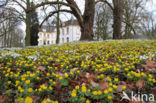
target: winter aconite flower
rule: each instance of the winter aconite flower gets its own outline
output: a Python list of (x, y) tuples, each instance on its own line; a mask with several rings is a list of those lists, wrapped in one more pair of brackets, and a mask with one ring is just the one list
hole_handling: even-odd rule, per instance
[(76, 92), (77, 94), (76, 90), (73, 90), (71, 95), (72, 97), (76, 97)]
[(112, 96), (110, 96), (106, 97), (110, 100), (112, 99)]
[(32, 98), (27, 96), (25, 99), (25, 103), (33, 103), (33, 102)]
[(34, 90), (32, 88), (28, 88), (28, 92), (32, 93), (31, 92)]
[(30, 84), (30, 80), (26, 80), (25, 84), (26, 82), (26, 84)]
[(82, 89), (82, 93), (86, 93), (87, 89), (86, 90), (86, 86), (83, 85), (81, 89)]

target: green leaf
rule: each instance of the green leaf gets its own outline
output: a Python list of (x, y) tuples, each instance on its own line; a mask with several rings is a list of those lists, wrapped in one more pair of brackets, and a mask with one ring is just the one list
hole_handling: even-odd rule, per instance
[(61, 85), (64, 86), (68, 86), (69, 82), (67, 79), (63, 78), (64, 79), (60, 80)]

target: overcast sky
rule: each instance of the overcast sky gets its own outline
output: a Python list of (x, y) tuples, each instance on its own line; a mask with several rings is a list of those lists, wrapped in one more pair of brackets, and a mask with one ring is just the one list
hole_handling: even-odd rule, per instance
[(153, 0), (153, 1), (147, 4), (146, 7), (147, 5), (147, 10), (148, 10), (154, 14), (156, 17), (156, 0)]

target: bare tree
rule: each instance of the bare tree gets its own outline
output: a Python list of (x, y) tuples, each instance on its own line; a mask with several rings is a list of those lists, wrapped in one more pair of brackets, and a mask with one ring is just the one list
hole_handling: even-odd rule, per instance
[(98, 3), (95, 8), (95, 19), (96, 31), (95, 33), (97, 40), (102, 40), (100, 39), (104, 40), (107, 39), (111, 37), (112, 30), (110, 25), (112, 24), (112, 15), (111, 10), (106, 4), (102, 3)]
[(19, 20), (17, 17), (17, 15), (15, 11), (14, 13), (14, 8), (3, 7), (5, 8), (1, 9), (2, 10), (0, 18), (0, 25), (1, 23), (0, 27), (0, 31), (1, 41), (2, 47), (9, 47), (11, 43), (10, 42), (12, 35), (13, 35), (12, 32), (13, 31), (15, 26), (17, 26), (20, 21)]
[(98, 0), (97, 3), (99, 2), (103, 2), (107, 4), (112, 10), (113, 16), (113, 27), (112, 25), (113, 29), (113, 39), (121, 39), (122, 37), (121, 31), (123, 18), (123, 12), (124, 0), (112, 0), (112, 5), (109, 1), (108, 3), (108, 0)]

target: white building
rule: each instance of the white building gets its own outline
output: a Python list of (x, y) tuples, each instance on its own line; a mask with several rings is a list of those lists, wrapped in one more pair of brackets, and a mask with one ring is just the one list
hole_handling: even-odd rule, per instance
[[(62, 43), (60, 44), (74, 41), (79, 41), (80, 39), (81, 33), (80, 28), (77, 21), (71, 18), (71, 19), (63, 23), (60, 29), (60, 32), (59, 43)], [(41, 30), (38, 35), (39, 37), (38, 41), (38, 45), (47, 45), (56, 44), (56, 28), (53, 26), (43, 26)]]
[(39, 36), (38, 41), (38, 45), (45, 45), (56, 44), (56, 32), (54, 27), (50, 26), (42, 26), (42, 28), (38, 34), (38, 38)]

